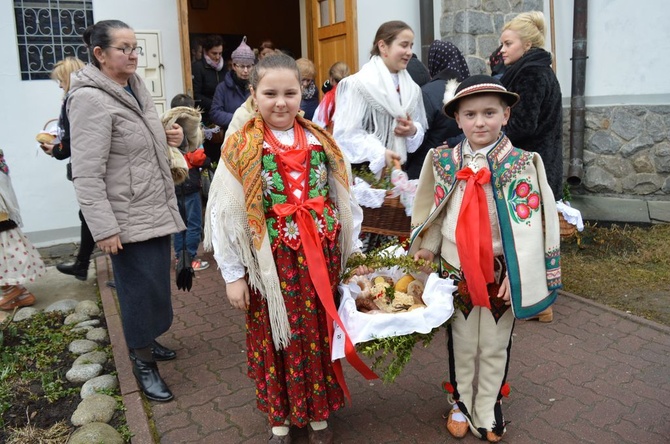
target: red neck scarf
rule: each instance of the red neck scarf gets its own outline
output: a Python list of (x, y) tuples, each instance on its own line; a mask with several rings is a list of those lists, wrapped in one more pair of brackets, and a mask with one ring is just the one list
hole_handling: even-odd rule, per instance
[(494, 281), (492, 238), (486, 195), (482, 185), (490, 182), (491, 174), (489, 168), (482, 168), (475, 174), (471, 168), (466, 167), (456, 173), (456, 178), (467, 182), (458, 218), (456, 230), (456, 243), (461, 265), (471, 296), (473, 305), (491, 308), (487, 288), (487, 284)]

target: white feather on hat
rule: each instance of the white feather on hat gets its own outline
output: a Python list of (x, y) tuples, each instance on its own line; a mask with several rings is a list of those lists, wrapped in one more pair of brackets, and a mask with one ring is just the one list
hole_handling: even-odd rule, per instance
[(443, 105), (447, 104), (448, 102), (454, 98), (456, 89), (458, 88), (459, 84), (458, 80), (454, 78), (448, 81), (445, 87), (445, 93), (443, 99)]

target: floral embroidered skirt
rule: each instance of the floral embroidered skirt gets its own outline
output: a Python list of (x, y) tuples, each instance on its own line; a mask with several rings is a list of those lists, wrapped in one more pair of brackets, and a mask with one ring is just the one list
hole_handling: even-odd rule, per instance
[(4, 286), (9, 285), (21, 285), (29, 282), (33, 282), (46, 271), (44, 265), (39, 253), (29, 240), (25, 236), (19, 228), (14, 228), (3, 231), (0, 231), (0, 285)]
[[(326, 313), (317, 295), (308, 272), (306, 260), (302, 247), (295, 251), (280, 243), (274, 254), (292, 334), (290, 344), (278, 352), (273, 344), (266, 300), (256, 292), (252, 292), (247, 318), (248, 375), (256, 382), (257, 405), (260, 410), (267, 413), (271, 426), (284, 425), (287, 420), (293, 425), (304, 427), (310, 422), (326, 420), (332, 411), (340, 409), (344, 404), (344, 394), (336, 379), (332, 366), (327, 326)], [(339, 278), (340, 262), (340, 253), (337, 242), (324, 238), (322, 242), (334, 295)]]

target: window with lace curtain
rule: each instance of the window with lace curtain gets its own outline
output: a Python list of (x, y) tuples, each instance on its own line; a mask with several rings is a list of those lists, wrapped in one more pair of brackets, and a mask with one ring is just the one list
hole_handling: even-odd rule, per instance
[(18, 53), (22, 80), (29, 80), (48, 79), (55, 63), (69, 56), (75, 56), (87, 62), (88, 58), (86, 48), (81, 37), (86, 27), (94, 23), (92, 0), (14, 0), (14, 14), (15, 18)]

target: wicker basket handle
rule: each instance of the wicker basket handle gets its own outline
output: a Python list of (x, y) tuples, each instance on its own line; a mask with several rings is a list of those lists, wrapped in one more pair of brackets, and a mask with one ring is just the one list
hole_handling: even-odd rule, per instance
[(50, 119), (45, 123), (43, 127), (43, 131), (46, 130), (50, 123), (55, 122), (53, 121), (58, 121), (58, 119), (56, 118), (54, 119)]

